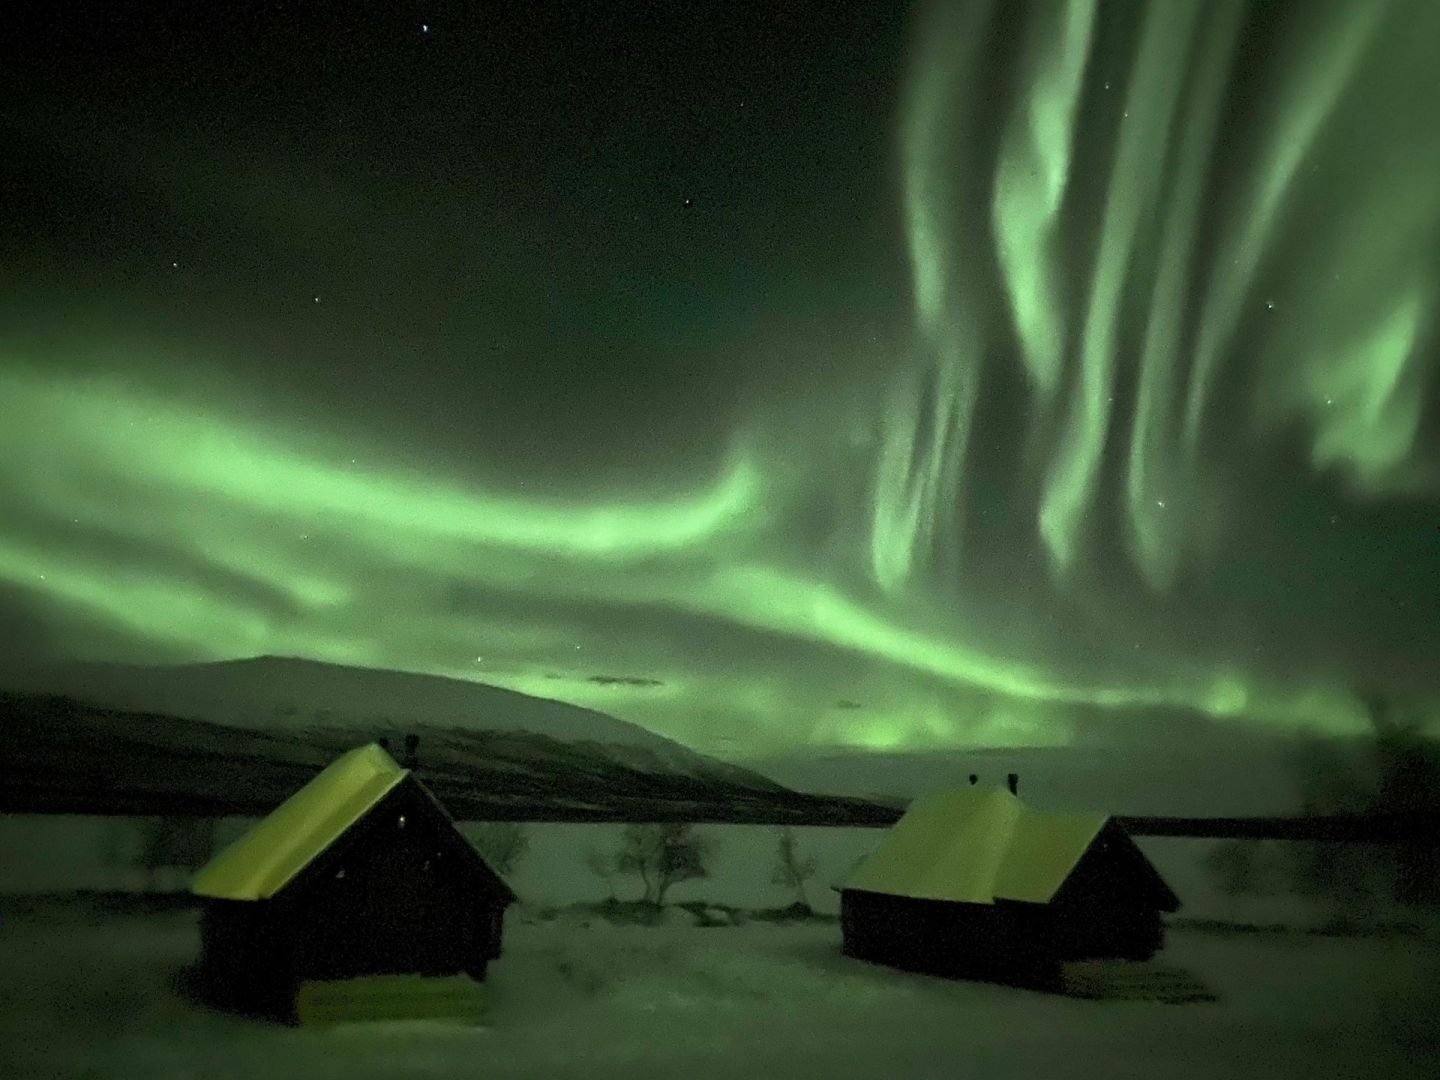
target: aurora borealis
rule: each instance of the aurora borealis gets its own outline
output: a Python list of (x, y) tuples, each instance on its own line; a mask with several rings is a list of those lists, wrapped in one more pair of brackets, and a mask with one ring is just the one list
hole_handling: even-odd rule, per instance
[(1424, 0), (946, 2), (650, 11), (593, 19), (559, 4), (431, 5), (381, 14), (326, 3), (203, 16), (176, 9), (110, 18), (69, 0), (19, 15), (4, 56), (18, 88), (0, 103), (7, 167), (0, 329), (0, 618), (7, 655), (166, 662), (276, 654), (461, 676), (595, 707), (730, 757), (820, 743), (888, 747), (1054, 744), (1164, 735), (1177, 716), (1199, 714), (1277, 729), (1364, 730), (1360, 693), (1392, 692), (1440, 715), (1440, 73), (1440, 5)]

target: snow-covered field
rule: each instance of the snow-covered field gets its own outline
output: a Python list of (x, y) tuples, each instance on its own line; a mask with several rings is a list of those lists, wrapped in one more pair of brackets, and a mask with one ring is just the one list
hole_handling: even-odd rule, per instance
[(547, 922), (516, 909), (508, 921), (505, 955), (491, 967), (489, 1023), (477, 1029), (418, 1023), (295, 1029), (209, 1012), (177, 990), (176, 977), (198, 948), (194, 913), (88, 916), (76, 905), (6, 916), (0, 936), (0, 1075), (8, 1077), (144, 1078), (517, 1077), (634, 1080), (649, 1077), (877, 1078), (1210, 1078), (1433, 1077), (1440, 1074), (1440, 948), (1411, 938), (1326, 938), (1293, 934), (1218, 934), (1173, 930), (1163, 961), (1187, 970), (1217, 992), (1214, 1003), (1092, 1002), (902, 973), (843, 958), (835, 923), (761, 924), (701, 929), (682, 916), (658, 927), (616, 926), (572, 912)]

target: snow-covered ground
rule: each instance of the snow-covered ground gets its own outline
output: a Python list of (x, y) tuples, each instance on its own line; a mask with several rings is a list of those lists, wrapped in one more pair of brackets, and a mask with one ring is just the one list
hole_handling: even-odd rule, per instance
[(901, 973), (842, 957), (836, 924), (758, 924), (700, 930), (683, 917), (658, 927), (615, 926), (571, 912), (546, 922), (517, 909), (507, 924), (505, 955), (491, 967), (489, 1021), (479, 1029), (410, 1022), (302, 1031), (207, 1011), (176, 990), (175, 976), (197, 951), (195, 914), (83, 916), (71, 906), (38, 914), (8, 914), (0, 933), (0, 1076), (178, 1080), (239, 1078), (516, 1077), (635, 1080), (650, 1077), (773, 1077), (788, 1080), (1124, 1077), (1402, 1078), (1440, 1076), (1440, 1027), (1434, 1008), (1440, 988), (1440, 948), (1411, 939), (1173, 932), (1163, 959), (1206, 982), (1220, 997), (1214, 1003), (1093, 1002)]

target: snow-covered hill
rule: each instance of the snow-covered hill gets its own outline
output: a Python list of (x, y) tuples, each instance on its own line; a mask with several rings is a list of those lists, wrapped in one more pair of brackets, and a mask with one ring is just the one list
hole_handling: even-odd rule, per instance
[(250, 659), (170, 666), (148, 666), (92, 663), (45, 666), (0, 674), (0, 688), (57, 694), (106, 708), (160, 714), (282, 734), (327, 736), (325, 742), (352, 743), (356, 737), (388, 735), (396, 744), (405, 732), (418, 732), (429, 746), (440, 731), (450, 740), (481, 732), (527, 733), (578, 746), (626, 768), (771, 790), (777, 786), (758, 774), (706, 756), (638, 726), (594, 710), (479, 683), (417, 673), (361, 668), (286, 657), (265, 656)]

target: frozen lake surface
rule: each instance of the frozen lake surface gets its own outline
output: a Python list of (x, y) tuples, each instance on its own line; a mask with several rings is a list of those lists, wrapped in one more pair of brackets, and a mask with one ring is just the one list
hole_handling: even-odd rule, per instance
[(649, 1077), (876, 1078), (1210, 1078), (1433, 1077), (1440, 1074), (1440, 947), (1412, 937), (1335, 938), (1293, 933), (1249, 934), (1172, 930), (1162, 962), (1188, 971), (1219, 995), (1216, 1002), (1175, 1005), (1146, 1001), (1094, 1002), (907, 974), (844, 958), (834, 923), (697, 928), (685, 916), (658, 927), (616, 926), (571, 912), (547, 923), (513, 910), (503, 957), (491, 966), (489, 1020), (480, 1029), (413, 1023), (298, 1030), (210, 1012), (177, 991), (176, 975), (197, 953), (196, 915), (191, 911), (154, 915), (88, 915), (76, 904), (6, 916), (0, 933), (0, 1074), (9, 1077), (139, 1078), (518, 1077), (634, 1080)]

